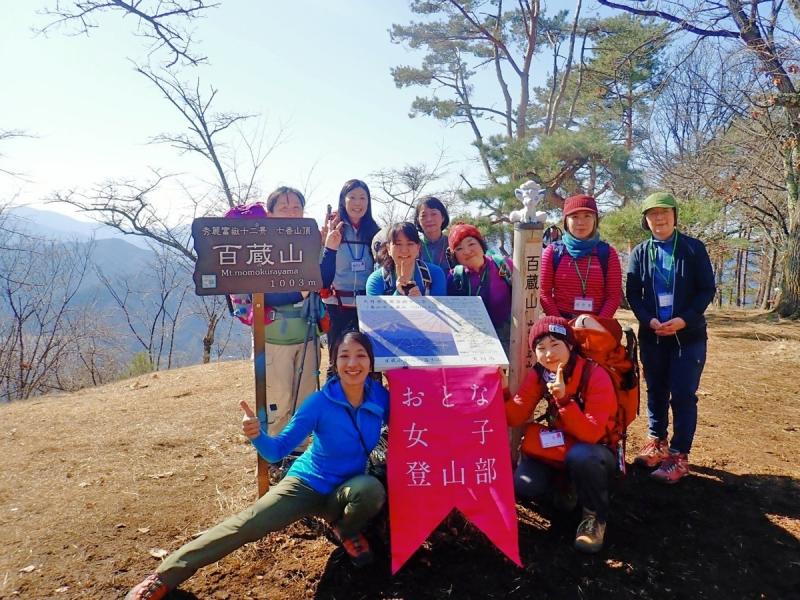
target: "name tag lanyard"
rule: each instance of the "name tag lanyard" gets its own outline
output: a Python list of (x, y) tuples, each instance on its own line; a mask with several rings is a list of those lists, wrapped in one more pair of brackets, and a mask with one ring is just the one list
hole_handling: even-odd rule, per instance
[(423, 239), (422, 244), (429, 263), (435, 264), (440, 267), (443, 261), (445, 249), (445, 245), (442, 245), (441, 249), (440, 249), (438, 261), (434, 261), (432, 255), (430, 251), (429, 246), (427, 239)]
[[(479, 284), (476, 291), (475, 296), (480, 296), (483, 286), (486, 281), (489, 268), (489, 264), (485, 261), (483, 271), (480, 277)], [(469, 296), (472, 296), (471, 279), (470, 277), (467, 277), (468, 293)]]
[(675, 252), (679, 235), (677, 229), (675, 232), (671, 255), (669, 255), (668, 268), (664, 269), (659, 265), (658, 256), (658, 252), (654, 245), (652, 238), (649, 240), (648, 251), (653, 269), (664, 281), (668, 289), (670, 288), (673, 282), (675, 270)]
[(366, 266), (364, 263), (364, 257), (366, 250), (366, 244), (361, 245), (361, 252), (359, 256), (355, 256), (352, 245), (349, 241), (345, 240), (344, 243), (347, 248), (351, 258), (351, 269), (353, 272), (353, 292), (356, 293), (357, 271), (353, 270), (353, 264), (358, 262), (363, 264), (365, 270)]
[(592, 258), (591, 253), (588, 258), (586, 275), (585, 279), (582, 275), (579, 269), (576, 258), (571, 260), (573, 260), (573, 264), (581, 286), (582, 295), (583, 299), (587, 297), (587, 292), (588, 282)]

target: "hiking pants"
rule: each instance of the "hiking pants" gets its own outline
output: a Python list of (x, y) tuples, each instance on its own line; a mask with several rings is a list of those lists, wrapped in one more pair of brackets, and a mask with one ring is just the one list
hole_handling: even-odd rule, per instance
[[(583, 508), (596, 512), (601, 523), (607, 521), (609, 510), (609, 485), (616, 468), (616, 460), (612, 451), (602, 444), (576, 443), (566, 454), (566, 472), (570, 480), (575, 486), (580, 504)], [(530, 500), (543, 495), (547, 492), (554, 490), (561, 470), (530, 456), (523, 454), (514, 473), (514, 487), (517, 500)]]
[(256, 541), (271, 532), (279, 530), (304, 517), (312, 515), (322, 517), (331, 522), (344, 537), (350, 537), (361, 531), (372, 517), (377, 514), (383, 505), (386, 495), (382, 484), (374, 477), (367, 475), (359, 475), (345, 482), (329, 494), (320, 494), (296, 477), (287, 476), (252, 505), (202, 534), (173, 553), (158, 567), (157, 571), (170, 588), (175, 588), (202, 567), (217, 561), (249, 542)]
[(671, 406), (673, 421), (673, 436), (670, 442), (670, 449), (685, 454), (690, 453), (697, 423), (697, 392), (706, 359), (707, 347), (707, 340), (700, 340), (689, 343), (681, 343), (674, 337), (660, 338), (654, 341), (648, 340), (640, 340), (640, 354), (647, 386), (647, 395), (649, 430), (650, 437), (666, 440), (669, 421), (669, 410)]

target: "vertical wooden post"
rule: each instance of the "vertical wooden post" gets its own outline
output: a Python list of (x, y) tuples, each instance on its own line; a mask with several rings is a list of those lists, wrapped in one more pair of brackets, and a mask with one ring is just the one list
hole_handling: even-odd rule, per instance
[[(513, 260), (515, 269), (512, 278), (512, 312), (509, 365), (509, 388), (513, 394), (518, 390), (528, 371), (535, 363), (527, 342), (529, 330), (541, 313), (539, 301), (539, 278), (544, 224), (540, 223), (514, 223), (514, 239)], [(515, 465), (518, 457), (518, 450), (522, 435), (522, 426), (510, 430), (512, 457)]]
[[(256, 412), (265, 431), (268, 427), (268, 419), (266, 389), (266, 366), (264, 324), (265, 305), (263, 293), (252, 293), (253, 323), (252, 329), (254, 354), (255, 388)], [(269, 489), (269, 479), (268, 464), (261, 456), (257, 454), (257, 471), (258, 493), (259, 497), (263, 496)]]

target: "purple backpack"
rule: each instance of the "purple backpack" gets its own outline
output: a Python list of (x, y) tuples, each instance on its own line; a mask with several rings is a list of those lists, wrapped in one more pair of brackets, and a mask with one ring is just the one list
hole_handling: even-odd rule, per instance
[[(230, 314), (238, 319), (247, 326), (252, 326), (253, 320), (253, 315), (252, 298), (250, 294), (232, 294), (227, 296)], [(224, 214), (224, 218), (241, 219), (264, 219), (268, 218), (266, 207), (261, 202), (253, 202), (255, 203), (238, 205), (231, 208)], [(270, 308), (265, 306), (264, 324), (269, 325), (273, 320), (271, 317), (275, 312)]]

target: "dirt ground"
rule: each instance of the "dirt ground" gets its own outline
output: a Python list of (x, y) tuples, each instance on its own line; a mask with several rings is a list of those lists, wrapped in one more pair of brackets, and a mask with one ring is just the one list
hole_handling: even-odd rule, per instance
[[(581, 556), (570, 547), (579, 514), (558, 515), (546, 506), (519, 506), (519, 530), (523, 569), (508, 561), (477, 531), (456, 516), (440, 527), (394, 578), (384, 548), (375, 567), (356, 572), (337, 548), (316, 531), (300, 523), (242, 549), (191, 578), (170, 598), (400, 600), (459, 598), (800, 598), (800, 323), (775, 323), (770, 315), (730, 311), (710, 314), (709, 358), (700, 389), (700, 421), (691, 460), (692, 476), (672, 488), (653, 483), (637, 468), (616, 483), (605, 549), (597, 556)], [(231, 362), (158, 373), (68, 395), (50, 396), (0, 407), (0, 598), (121, 598), (129, 588), (157, 566), (159, 557), (255, 499), (254, 452), (239, 431), (238, 400), (252, 397), (252, 366), (247, 362)], [(640, 445), (646, 431), (644, 413), (632, 426), (629, 453)]]

